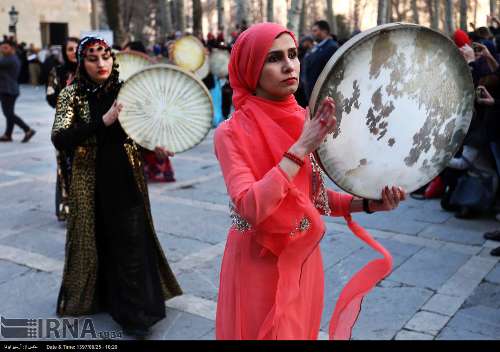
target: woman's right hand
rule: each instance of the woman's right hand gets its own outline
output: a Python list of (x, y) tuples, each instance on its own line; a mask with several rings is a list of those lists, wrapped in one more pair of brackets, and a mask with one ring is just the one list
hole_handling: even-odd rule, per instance
[(296, 143), (291, 147), (290, 152), (302, 158), (316, 150), (324, 140), (327, 135), (335, 130), (336, 126), (336, 116), (335, 118), (336, 106), (334, 100), (330, 97), (326, 97), (322, 102), (315, 115), (312, 119), (310, 119), (308, 107), (306, 110), (306, 117), (302, 133)]
[(111, 125), (117, 120), (120, 113), (123, 107), (123, 106), (120, 102), (120, 104), (115, 101), (112, 106), (104, 116), (103, 114), (103, 121), (106, 127), (110, 126)]

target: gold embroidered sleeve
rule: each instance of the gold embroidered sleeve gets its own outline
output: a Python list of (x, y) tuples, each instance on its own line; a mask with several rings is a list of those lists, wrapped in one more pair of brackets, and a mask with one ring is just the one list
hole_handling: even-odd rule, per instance
[(77, 90), (75, 85), (70, 85), (62, 90), (58, 98), (55, 121), (52, 130), (52, 141), (57, 150), (70, 150), (90, 142), (95, 141), (96, 132), (101, 128), (105, 128), (102, 118), (91, 119), (90, 110), (88, 102), (84, 96), (78, 95)]
[(75, 121), (75, 115), (74, 98), (75, 90), (73, 86), (69, 86), (62, 90), (58, 97), (57, 102), (55, 120), (52, 129), (52, 138), (56, 137), (60, 133), (66, 129), (68, 129), (72, 126)]

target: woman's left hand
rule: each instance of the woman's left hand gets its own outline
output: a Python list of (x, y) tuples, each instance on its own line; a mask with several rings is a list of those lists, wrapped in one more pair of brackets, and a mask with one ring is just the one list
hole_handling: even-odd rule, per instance
[(157, 147), (156, 147), (154, 151), (158, 159), (163, 159), (167, 157), (173, 157), (174, 155), (174, 153), (163, 147), (159, 146)]
[(371, 201), (369, 204), (369, 210), (374, 212), (383, 211), (389, 211), (394, 209), (398, 207), (400, 202), (406, 200), (406, 194), (404, 190), (400, 187), (394, 187), (390, 188), (387, 186), (381, 191), (382, 200), (378, 201)]

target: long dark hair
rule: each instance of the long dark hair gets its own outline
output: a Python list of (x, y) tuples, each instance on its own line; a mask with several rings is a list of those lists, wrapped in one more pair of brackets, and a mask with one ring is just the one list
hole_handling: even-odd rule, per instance
[[(71, 62), (68, 57), (66, 52), (68, 45), (69, 42), (73, 42), (77, 44), (79, 43), (79, 38), (75, 37), (68, 37), (65, 42), (62, 48), (62, 50), (63, 64), (66, 69), (74, 73), (76, 72), (77, 66), (77, 62)], [(75, 55), (76, 57), (76, 53), (75, 51)]]

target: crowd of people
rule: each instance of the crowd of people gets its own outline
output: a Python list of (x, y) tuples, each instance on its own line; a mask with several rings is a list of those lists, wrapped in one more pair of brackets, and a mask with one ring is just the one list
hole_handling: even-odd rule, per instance
[[(411, 195), (418, 199), (435, 198), (441, 198), (441, 205), (444, 210), (454, 212), (457, 218), (470, 219), (488, 216), (494, 216), (500, 222), (500, 210), (498, 206), (498, 190), (500, 170), (500, 121), (498, 117), (500, 110), (500, 21), (495, 17), (488, 17), (490, 26), (475, 28), (471, 33), (459, 29), (454, 32), (453, 39), (470, 68), (475, 89), (475, 100), (473, 117), (469, 129), (462, 146), (456, 155), (451, 160), (444, 171), (431, 182)], [(500, 231), (494, 231), (483, 234), (486, 239), (500, 241)], [(500, 256), (500, 246), (491, 251), (491, 255)]]

